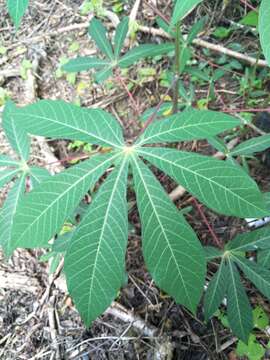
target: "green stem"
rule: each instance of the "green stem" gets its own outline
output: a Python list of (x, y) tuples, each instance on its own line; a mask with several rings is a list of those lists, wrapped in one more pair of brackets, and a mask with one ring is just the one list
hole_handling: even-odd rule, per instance
[(176, 113), (178, 110), (178, 101), (180, 73), (180, 20), (176, 25), (175, 45), (175, 69), (174, 73), (176, 81), (175, 79), (175, 81), (173, 93), (173, 113)]

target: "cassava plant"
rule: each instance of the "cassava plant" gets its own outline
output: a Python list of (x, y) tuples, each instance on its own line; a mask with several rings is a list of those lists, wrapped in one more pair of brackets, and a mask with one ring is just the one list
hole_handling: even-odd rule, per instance
[[(0, 173), (0, 186), (12, 179), (20, 172), (20, 180), (15, 183), (0, 216), (9, 218), (8, 236), (0, 240), (8, 257), (17, 248), (49, 248), (64, 255), (64, 269), (69, 292), (86, 325), (90, 325), (114, 300), (125, 281), (125, 258), (128, 236), (128, 213), (127, 188), (132, 174), (137, 204), (141, 221), (143, 254), (147, 268), (158, 286), (195, 314), (205, 283), (206, 261), (221, 258), (220, 267), (208, 286), (205, 298), (205, 312), (207, 320), (216, 311), (225, 295), (228, 300), (228, 316), (233, 332), (245, 342), (250, 328), (250, 306), (240, 282), (237, 267), (268, 297), (269, 271), (268, 228), (236, 237), (222, 250), (213, 248), (204, 250), (196, 234), (183, 216), (172, 202), (151, 170), (153, 165), (182, 186), (202, 203), (217, 213), (244, 218), (258, 218), (269, 215), (269, 208), (265, 198), (254, 181), (235, 161), (224, 161), (192, 152), (177, 150), (165, 145), (177, 142), (204, 139), (221, 146), (215, 137), (219, 134), (243, 125), (238, 119), (220, 112), (192, 109), (190, 103), (185, 111), (178, 113), (178, 98), (181, 57), (179, 23), (201, 0), (180, 0), (175, 2), (172, 19), (167, 30), (174, 38), (174, 42), (157, 45), (140, 45), (122, 56), (122, 50), (128, 30), (128, 21), (126, 17), (117, 27), (113, 45), (109, 42), (105, 29), (100, 21), (94, 18), (90, 24), (89, 33), (105, 57), (81, 57), (71, 60), (64, 66), (64, 70), (74, 72), (91, 69), (97, 70), (95, 76), (97, 81), (103, 81), (120, 68), (129, 67), (136, 61), (143, 58), (175, 51), (174, 108), (174, 114), (155, 121), (155, 113), (151, 115), (137, 139), (131, 144), (124, 139), (123, 130), (116, 118), (104, 110), (82, 108), (60, 100), (43, 100), (21, 108), (15, 106), (11, 101), (6, 104), (3, 115), (3, 126), (10, 143), (22, 159), (19, 163), (2, 155), (0, 164), (9, 168)], [(27, 164), (29, 152), (29, 135), (37, 135), (55, 139), (65, 139), (98, 145), (105, 150), (51, 177), (42, 173), (43, 181), (30, 192), (24, 193), (24, 179), (36, 173)], [(70, 236), (58, 237), (83, 198), (90, 190), (92, 197), (92, 202), (85, 212), (80, 223), (72, 226)], [(239, 145), (231, 153), (226, 152), (227, 157), (246, 156), (263, 149), (269, 145), (269, 136), (253, 140)], [(265, 40), (270, 28), (260, 24), (262, 46), (269, 62), (269, 46)], [(259, 264), (253, 263), (245, 258), (246, 252), (257, 250)], [(266, 1), (262, 1), (261, 24), (265, 21), (264, 15), (268, 10)], [(237, 317), (231, 319), (236, 310)], [(98, 181), (100, 186), (94, 191)], [(15, 195), (18, 201), (12, 201)], [(198, 32), (199, 26), (193, 32)]]

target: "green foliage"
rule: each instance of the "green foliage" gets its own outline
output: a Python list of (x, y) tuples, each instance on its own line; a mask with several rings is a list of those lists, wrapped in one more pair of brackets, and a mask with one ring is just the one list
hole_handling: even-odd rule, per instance
[(139, 60), (150, 56), (152, 57), (158, 55), (166, 54), (174, 50), (174, 45), (170, 43), (161, 44), (157, 45), (153, 44), (146, 44), (140, 45), (128, 51), (125, 55), (121, 56), (121, 52), (124, 46), (124, 42), (128, 33), (129, 27), (129, 19), (125, 17), (119, 24), (116, 29), (114, 40), (112, 45), (107, 37), (105, 28), (99, 19), (93, 18), (89, 27), (89, 34), (96, 44), (99, 50), (101, 51), (105, 58), (104, 59), (96, 57), (78, 57), (71, 60), (62, 66), (62, 69), (67, 72), (75, 72), (84, 71), (92, 69), (96, 69), (95, 78), (96, 82), (102, 82), (112, 75), (114, 70), (118, 68), (126, 68), (132, 65)]
[[(98, 315), (102, 313), (115, 297), (125, 278), (124, 263), (127, 235), (127, 204), (125, 200), (127, 183), (127, 169), (131, 163), (135, 184), (135, 190), (142, 223), (143, 252), (146, 264), (156, 283), (179, 302), (195, 313), (203, 289), (205, 272), (205, 254), (195, 234), (182, 215), (170, 201), (163, 189), (148, 168), (139, 158), (141, 156), (155, 164), (182, 184), (205, 204), (223, 213), (239, 216), (259, 216), (266, 213), (262, 197), (255, 183), (239, 168), (209, 157), (170, 149), (144, 147), (144, 144), (207, 138), (239, 125), (239, 121), (229, 116), (209, 111), (188, 111), (153, 124), (145, 131), (133, 146), (127, 147), (124, 141), (121, 127), (113, 116), (102, 110), (85, 109), (60, 101), (40, 101), (22, 108), (15, 107), (10, 101), (5, 107), (4, 116), (5, 129), (14, 148), (26, 158), (27, 153), (25, 135), (27, 133), (54, 138), (62, 138), (106, 146), (108, 153), (101, 155), (96, 155), (52, 177), (46, 178), (46, 174), (35, 168), (27, 171), (35, 181), (43, 181), (30, 194), (24, 195), (17, 194), (20, 199), (15, 209), (9, 210), (13, 213), (8, 250), (9, 255), (16, 247), (35, 248), (52, 246), (48, 243), (56, 233), (61, 235), (62, 227), (72, 215), (86, 193), (93, 188), (98, 180), (112, 164), (115, 168), (99, 189), (81, 222), (71, 234), (68, 241), (70, 245), (63, 251), (68, 287), (86, 324), (89, 325)], [(18, 169), (2, 172), (4, 182), (16, 174)], [(238, 178), (242, 188), (231, 179)], [(57, 259), (56, 250), (52, 248), (52, 255)], [(2, 157), (3, 164), (11, 160)], [(19, 136), (14, 138), (14, 129)]]
[(19, 28), (23, 15), (24, 15), (29, 3), (29, 0), (6, 0), (7, 4), (8, 11), (10, 16), (15, 24), (16, 30)]
[(172, 26), (176, 25), (176, 23), (183, 19), (186, 15), (192, 11), (202, 0), (176, 0), (171, 21), (171, 26)]
[(269, 66), (270, 66), (270, 44), (269, 40), (270, 36), (270, 24), (269, 20), (270, 16), (270, 5), (268, 0), (262, 0), (261, 3), (259, 13), (259, 27), (258, 25), (260, 36), (260, 40), (264, 55)]
[(217, 310), (225, 297), (227, 300), (227, 313), (229, 325), (235, 335), (249, 346), (249, 335), (253, 327), (262, 329), (268, 325), (269, 320), (259, 308), (254, 309), (252, 312), (247, 295), (241, 283), (239, 271), (241, 270), (244, 276), (253, 283), (256, 288), (266, 297), (270, 300), (270, 271), (259, 262), (257, 257), (257, 262), (246, 258), (246, 253), (252, 251), (257, 251), (258, 255), (262, 249), (268, 248), (268, 253), (270, 247), (269, 242), (270, 234), (269, 227), (264, 228), (243, 234), (237, 236), (227, 244), (222, 254), (220, 250), (217, 251), (212, 248), (206, 248), (207, 260), (212, 262), (214, 258), (221, 258), (220, 266), (212, 278), (207, 289), (204, 300), (204, 306), (205, 318), (208, 320)]

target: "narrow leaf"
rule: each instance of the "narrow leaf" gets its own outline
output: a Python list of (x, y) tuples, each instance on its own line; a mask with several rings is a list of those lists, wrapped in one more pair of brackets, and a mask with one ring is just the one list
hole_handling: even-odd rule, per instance
[(247, 278), (260, 290), (263, 295), (270, 299), (270, 271), (262, 266), (256, 263), (246, 259), (244, 257), (240, 256), (233, 256), (233, 258), (241, 269)]
[(103, 69), (96, 73), (95, 74), (95, 79), (97, 83), (101, 83), (106, 80), (113, 75), (112, 67), (110, 66), (111, 67), (106, 67)]
[(10, 181), (18, 172), (20, 170), (16, 169), (12, 169), (8, 170), (4, 170), (0, 172), (0, 188)]
[(268, 249), (266, 249), (257, 251), (257, 260), (258, 264), (259, 264), (265, 268), (270, 269), (270, 248)]
[(233, 262), (228, 258), (228, 264), (227, 297), (227, 306), (228, 320), (231, 328), (234, 334), (245, 343), (247, 343), (249, 335), (253, 327), (252, 309), (249, 302), (248, 298), (241, 282), (239, 274)]
[(77, 58), (69, 60), (69, 62), (63, 65), (62, 69), (67, 72), (75, 72), (86, 71), (93, 68), (98, 69), (105, 67), (103, 66), (108, 66), (110, 65), (110, 61), (104, 60), (98, 58), (92, 57), (77, 57)]
[(207, 262), (208, 261), (210, 261), (216, 258), (222, 257), (223, 253), (221, 250), (212, 246), (205, 246), (204, 249), (205, 254)]
[(13, 118), (17, 126), (23, 126), (30, 134), (49, 137), (83, 141), (108, 146), (119, 147), (124, 143), (122, 131), (121, 127), (115, 118), (111, 114), (99, 109), (85, 109), (63, 101), (42, 100), (37, 103), (13, 110), (5, 115), (9, 118)]
[(127, 175), (128, 166), (126, 160), (123, 160), (122, 164), (115, 169), (99, 190), (90, 207), (72, 238), (65, 257), (65, 272), (67, 279), (68, 289), (87, 327), (101, 314), (102, 314), (115, 298), (123, 282), (125, 271), (125, 256), (128, 234), (128, 221), (127, 217), (128, 211), (126, 197)]
[(153, 122), (152, 124), (148, 126), (142, 135), (138, 140), (138, 144), (142, 145), (143, 144), (167, 142), (189, 141), (196, 139), (205, 139), (211, 137), (229, 129), (231, 129), (240, 125), (240, 121), (233, 117), (219, 112), (203, 110), (202, 111), (196, 110), (191, 110), (173, 115), (161, 120)]
[(270, 15), (270, 7), (269, 0), (262, 0), (261, 3), (259, 13), (259, 26), (258, 26), (260, 37), (261, 44), (263, 51), (264, 55), (269, 66), (270, 66), (270, 41), (269, 43), (270, 35), (270, 21), (269, 23)]
[(11, 242), (12, 250), (18, 247), (31, 248), (46, 246), (48, 242), (55, 234), (59, 232), (66, 218), (73, 213), (74, 210), (88, 190), (90, 189), (118, 155), (111, 154), (93, 156), (91, 159), (74, 166), (67, 170), (50, 178), (42, 183), (34, 190), (29, 194), (24, 197), (19, 206), (15, 216)]
[(10, 256), (12, 252), (10, 248), (11, 232), (16, 211), (25, 191), (25, 177), (24, 175), (15, 181), (13, 186), (9, 192), (6, 200), (1, 210), (0, 223), (0, 244), (2, 247), (6, 256)]
[(242, 251), (240, 252), (252, 251), (256, 250), (260, 248), (261, 249), (270, 248), (270, 227), (268, 226), (250, 232), (237, 235), (235, 238), (226, 245), (226, 249), (232, 251), (237, 252)]
[(124, 42), (127, 36), (128, 31), (129, 27), (129, 19), (128, 17), (124, 17), (117, 27), (116, 30), (114, 40), (114, 50), (115, 58), (118, 59), (121, 54), (121, 51), (124, 45)]
[(12, 101), (8, 101), (6, 104), (3, 115), (3, 121), (2, 125), (5, 132), (6, 137), (8, 138), (9, 142), (12, 147), (18, 154), (23, 160), (27, 161), (29, 157), (30, 147), (30, 139), (25, 130), (23, 123), (17, 123), (15, 114), (19, 112), (15, 105)]
[(204, 302), (204, 312), (206, 320), (210, 319), (216, 311), (224, 298), (226, 294), (227, 289), (228, 271), (227, 266), (223, 258), (218, 270), (212, 278), (208, 285), (205, 295)]
[(134, 48), (129, 51), (122, 57), (120, 59), (118, 63), (121, 68), (125, 68), (130, 66), (132, 65), (137, 61), (143, 59), (147, 57), (152, 57), (160, 55), (167, 54), (172, 51), (174, 50), (174, 44), (170, 43), (166, 43), (162, 44), (146, 44), (140, 45)]
[(143, 149), (138, 149), (138, 153), (170, 176), (211, 209), (224, 214), (241, 217), (260, 217), (268, 215), (264, 205), (263, 197), (254, 181), (240, 168), (223, 161), (194, 153), (184, 152), (171, 149), (161, 148), (145, 148)]
[(200, 299), (204, 282), (206, 266), (204, 252), (201, 245), (193, 231), (184, 218), (178, 211), (168, 197), (159, 183), (145, 164), (135, 157), (132, 164), (134, 177), (137, 202), (142, 224), (142, 233), (143, 253), (147, 267), (156, 283), (176, 300), (176, 302), (182, 304), (194, 312)]
[(21, 21), (21, 20), (23, 16), (24, 15), (29, 3), (29, 0), (7, 0), (7, 6), (9, 14), (13, 21), (17, 30), (20, 25)]
[(177, 22), (181, 20), (191, 12), (202, 0), (176, 0), (175, 4), (171, 21), (171, 26), (174, 26)]
[(99, 50), (105, 54), (109, 59), (113, 60), (114, 58), (113, 54), (112, 47), (107, 37), (106, 33), (106, 29), (103, 25), (99, 19), (93, 18), (90, 23), (89, 30), (89, 34), (95, 42)]
[(261, 136), (245, 141), (237, 146), (231, 151), (230, 150), (230, 155), (236, 156), (239, 155), (243, 155), (247, 156), (248, 155), (252, 155), (255, 153), (263, 151), (269, 148), (270, 148), (270, 133), (266, 135)]
[(17, 167), (21, 164), (17, 161), (16, 161), (5, 155), (0, 155), (0, 167)]

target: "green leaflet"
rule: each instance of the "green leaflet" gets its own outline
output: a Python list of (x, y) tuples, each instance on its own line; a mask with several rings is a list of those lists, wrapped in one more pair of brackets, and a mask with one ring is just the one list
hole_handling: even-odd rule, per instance
[(91, 322), (97, 318), (112, 302), (115, 298), (123, 282), (125, 271), (125, 256), (128, 234), (128, 212), (126, 196), (128, 162), (126, 157), (122, 162), (112, 173), (99, 190), (90, 207), (74, 234), (70, 242), (65, 258), (65, 271), (67, 279), (68, 289), (86, 325), (90, 326)]
[(124, 42), (126, 38), (128, 32), (129, 26), (129, 19), (128, 17), (124, 17), (122, 21), (119, 24), (116, 29), (114, 40), (114, 54), (116, 59), (118, 59), (121, 54), (121, 51), (124, 45)]
[(270, 15), (270, 7), (269, 0), (262, 0), (261, 3), (259, 13), (259, 25), (258, 27), (260, 36), (260, 40), (264, 55), (269, 66), (270, 66), (270, 44), (269, 40), (270, 36), (270, 21), (269, 23)]
[(7, 6), (9, 14), (13, 21), (15, 25), (15, 26), (17, 30), (21, 22), (21, 20), (28, 6), (29, 2), (29, 0), (7, 0)]
[(18, 154), (23, 160), (27, 161), (29, 156), (30, 148), (30, 139), (26, 132), (24, 128), (24, 124), (17, 125), (16, 120), (15, 113), (20, 112), (16, 107), (12, 101), (8, 101), (5, 107), (3, 115), (3, 127), (5, 134), (9, 141), (12, 147)]
[(201, 111), (197, 110), (191, 110), (173, 115), (159, 121), (154, 122), (149, 125), (137, 142), (140, 145), (153, 143), (172, 142), (185, 141), (197, 139), (205, 139), (218, 134), (226, 130), (231, 129), (240, 125), (240, 121), (231, 116), (219, 112), (204, 110)]
[(239, 217), (262, 217), (267, 215), (262, 195), (259, 190), (255, 182), (240, 168), (223, 161), (194, 153), (185, 152), (164, 148), (148, 148), (140, 149), (136, 151), (147, 160), (168, 174), (202, 202), (209, 207), (218, 212)]
[(85, 71), (93, 68), (98, 69), (105, 67), (103, 66), (108, 66), (110, 65), (110, 61), (97, 58), (93, 57), (77, 57), (77, 58), (69, 60), (69, 62), (63, 65), (62, 69), (67, 72), (76, 72)]
[(233, 262), (228, 257), (228, 268), (227, 291), (227, 311), (229, 324), (234, 334), (245, 343), (247, 343), (249, 335), (253, 327), (252, 310), (248, 298), (241, 282), (239, 274), (237, 269)]
[(134, 157), (132, 164), (137, 202), (142, 226), (142, 235), (143, 253), (147, 267), (158, 286), (172, 296), (173, 296), (177, 303), (183, 304), (194, 313), (200, 299), (204, 282), (206, 267), (204, 253), (200, 243), (192, 229), (185, 220), (183, 216), (181, 216), (149, 169), (138, 159)]
[(61, 228), (65, 220), (74, 210), (82, 198), (95, 183), (104, 172), (119, 155), (111, 154), (93, 156), (90, 160), (83, 162), (61, 173), (51, 177), (42, 183), (32, 192), (26, 196), (20, 203), (14, 219), (14, 226), (12, 231), (11, 246), (12, 250), (18, 247), (33, 248), (46, 246), (48, 242)]
[(30, 177), (32, 184), (32, 185), (34, 188), (40, 184), (42, 182), (46, 180), (51, 176), (49, 172), (45, 168), (35, 167), (31, 167), (30, 170)]
[(134, 62), (147, 57), (152, 57), (160, 55), (167, 54), (172, 51), (174, 51), (174, 44), (172, 43), (165, 43), (163, 44), (146, 44), (140, 45), (134, 48), (127, 52), (124, 56), (119, 59), (118, 64), (121, 68), (125, 68), (130, 66), (134, 64)]
[(83, 108), (58, 100), (42, 100), (38, 102), (21, 108), (18, 108), (14, 111), (7, 108), (6, 119), (13, 117), (17, 127), (23, 126), (28, 132), (34, 135), (38, 135), (53, 138), (58, 138), (74, 140), (79, 140), (96, 144), (115, 147), (119, 147), (124, 143), (122, 131), (121, 127), (115, 118), (111, 114), (99, 109), (89, 109)]
[(193, 8), (197, 6), (202, 0), (176, 0), (171, 21), (171, 26), (174, 26), (177, 22), (181, 20), (189, 13), (193, 10)]
[(17, 210), (19, 203), (21, 200), (25, 191), (25, 175), (23, 175), (18, 179), (16, 180), (13, 186), (9, 192), (5, 202), (1, 210), (0, 223), (0, 244), (2, 247), (6, 256), (10, 256), (12, 252), (10, 248), (11, 231), (13, 224), (14, 220), (14, 216)]
[(245, 156), (254, 154), (254, 153), (263, 151), (270, 147), (270, 133), (266, 135), (261, 136), (245, 141), (237, 146), (231, 151), (230, 150), (230, 155), (234, 156), (241, 155), (245, 155)]
[(270, 249), (265, 249), (263, 250), (258, 250), (257, 253), (257, 263), (264, 267), (264, 268), (269, 269), (270, 269)]
[(96, 73), (95, 74), (95, 79), (97, 83), (102, 83), (100, 82), (104, 81), (113, 75), (112, 67), (105, 67), (105, 68)]
[(261, 292), (264, 295), (269, 299), (270, 299), (270, 271), (262, 266), (244, 258), (240, 256), (233, 256), (233, 258), (241, 269), (245, 275)]
[(260, 248), (261, 249), (269, 248), (270, 246), (270, 227), (268, 226), (250, 232), (237, 235), (235, 238), (226, 245), (226, 250), (229, 250), (234, 252), (241, 252), (252, 251), (256, 250)]
[(17, 174), (19, 170), (17, 169), (9, 169), (11, 170), (6, 170), (0, 171), (0, 187), (4, 186), (7, 183)]
[(212, 246), (205, 246), (204, 249), (205, 254), (207, 262), (208, 261), (210, 261), (216, 258), (222, 257), (223, 253), (223, 251), (219, 249)]
[(216, 311), (224, 298), (226, 294), (228, 283), (227, 285), (228, 275), (228, 268), (223, 257), (220, 265), (218, 270), (212, 278), (208, 285), (205, 295), (204, 302), (204, 312), (206, 320), (210, 319)]
[(112, 52), (112, 47), (106, 35), (106, 29), (103, 25), (98, 19), (94, 18), (93, 18), (90, 23), (89, 30), (89, 34), (95, 42), (99, 50), (103, 52), (105, 56), (111, 60), (115, 59), (114, 58), (113, 51)]
[(12, 159), (8, 156), (4, 155), (0, 155), (0, 167), (17, 167), (19, 166), (19, 162)]

